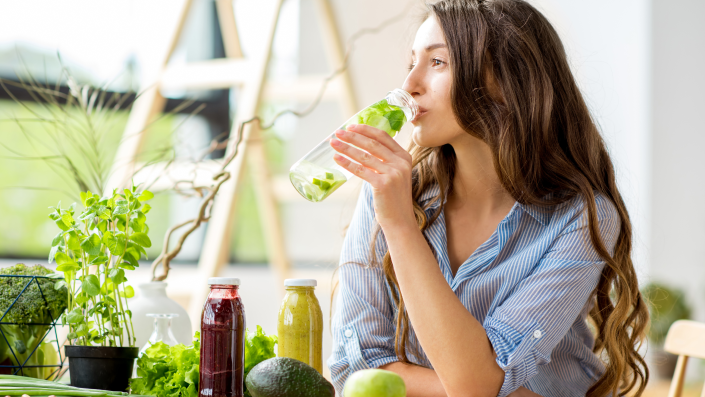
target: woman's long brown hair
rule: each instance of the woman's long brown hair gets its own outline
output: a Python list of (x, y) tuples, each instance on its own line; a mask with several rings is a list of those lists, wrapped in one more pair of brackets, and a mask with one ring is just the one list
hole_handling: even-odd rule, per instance
[[(650, 374), (643, 358), (638, 352), (648, 323), (648, 312), (639, 290), (631, 255), (632, 243), (632, 228), (625, 204), (617, 188), (614, 170), (603, 140), (572, 75), (563, 46), (556, 32), (546, 18), (532, 6), (521, 0), (442, 0), (428, 5), (428, 16), (437, 18), (449, 47), (452, 75), (451, 102), (458, 123), (466, 132), (484, 141), (491, 148), (495, 169), (504, 188), (518, 203), (538, 205), (549, 210), (576, 197), (584, 201), (588, 217), (590, 240), (606, 264), (591, 299), (595, 302), (590, 317), (596, 331), (594, 352), (605, 361), (606, 371), (588, 391), (587, 396), (623, 395), (632, 390), (641, 395)], [(455, 155), (451, 146), (424, 148), (412, 144), (414, 212), (420, 229), (425, 230), (440, 214), (454, 175)], [(397, 307), (395, 350), (400, 361), (410, 363), (406, 351), (417, 352), (417, 347), (409, 345), (409, 331), (411, 327), (389, 253), (385, 252), (382, 265)], [(599, 192), (616, 206), (622, 226), (612, 255), (608, 252), (600, 237), (597, 221), (595, 197)], [(422, 193), (435, 184), (439, 185), (441, 192), (423, 207), (418, 203)], [(425, 211), (434, 201), (442, 205), (429, 218)], [(371, 243), (372, 258), (376, 258), (374, 242), (380, 234), (378, 228)], [(494, 81), (501, 97), (487, 86), (488, 81)]]

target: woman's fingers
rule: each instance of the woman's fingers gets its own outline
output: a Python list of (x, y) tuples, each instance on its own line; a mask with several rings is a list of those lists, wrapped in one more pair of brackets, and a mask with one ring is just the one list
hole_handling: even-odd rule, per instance
[[(383, 173), (389, 170), (390, 166), (381, 161), (376, 157), (371, 154), (347, 144), (337, 139), (331, 139), (331, 146), (338, 152), (361, 164), (365, 167), (373, 170), (379, 173)], [(351, 132), (346, 134), (352, 134)]]
[(347, 127), (348, 131), (353, 131), (378, 142), (395, 154), (403, 158), (411, 159), (409, 153), (390, 136), (385, 131), (363, 124), (352, 124)]
[(339, 154), (335, 154), (334, 159), (337, 164), (346, 169), (350, 172), (364, 180), (374, 186), (376, 185), (381, 175), (377, 173), (371, 169), (364, 166), (356, 163), (350, 160)]
[(386, 162), (393, 162), (397, 156), (387, 147), (375, 138), (373, 137), (369, 137), (361, 133), (355, 132), (357, 130), (350, 131), (338, 130), (334, 133), (338, 139), (360, 148), (366, 151), (375, 157)]

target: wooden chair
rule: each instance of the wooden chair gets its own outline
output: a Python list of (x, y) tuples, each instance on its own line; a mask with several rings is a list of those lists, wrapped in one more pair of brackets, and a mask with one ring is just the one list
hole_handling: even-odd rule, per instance
[[(680, 397), (683, 391), (685, 376), (685, 370), (689, 357), (693, 357), (705, 359), (705, 323), (701, 323), (687, 320), (679, 320), (672, 324), (668, 332), (664, 346), (664, 350), (670, 353), (678, 355), (676, 368), (668, 396), (671, 397)], [(704, 387), (701, 397), (705, 397), (705, 389)]]

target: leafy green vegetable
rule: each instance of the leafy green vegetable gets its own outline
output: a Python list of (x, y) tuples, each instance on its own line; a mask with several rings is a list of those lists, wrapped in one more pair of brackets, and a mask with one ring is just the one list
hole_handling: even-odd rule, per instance
[(196, 331), (194, 343), (190, 346), (179, 344), (171, 347), (162, 342), (158, 342), (148, 348), (145, 352), (137, 361), (137, 377), (130, 380), (132, 393), (164, 397), (198, 397), (198, 391), (200, 354), (200, 334)]
[[(246, 329), (245, 340), (245, 363), (244, 378), (245, 380), (251, 369), (261, 362), (270, 358), (275, 357), (274, 347), (277, 342), (277, 335), (272, 335), (268, 336), (263, 332), (262, 327), (258, 325), (256, 333), (252, 336)], [(244, 390), (244, 395), (247, 397), (251, 397), (245, 385)]]
[[(54, 320), (58, 318), (67, 306), (67, 291), (65, 286), (59, 286), (59, 290), (54, 288), (55, 280), (50, 278), (38, 278), (33, 282), (31, 278), (21, 277), (0, 277), (0, 317), (7, 311), (1, 322), (15, 324), (1, 324), (0, 328), (7, 339), (0, 337), (0, 362), (10, 359), (13, 365), (47, 365), (60, 364), (55, 349), (51, 344), (46, 343), (38, 347), (51, 327)], [(0, 269), (0, 275), (46, 276), (53, 275), (52, 271), (39, 265), (27, 266), (23, 264), (18, 264), (13, 266)], [(57, 369), (52, 367), (23, 369), (21, 375), (44, 379)]]

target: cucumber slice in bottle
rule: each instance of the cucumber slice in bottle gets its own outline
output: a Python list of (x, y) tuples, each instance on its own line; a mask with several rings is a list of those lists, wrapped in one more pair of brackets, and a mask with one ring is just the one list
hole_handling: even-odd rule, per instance
[(327, 172), (326, 173), (326, 179), (330, 180), (334, 180), (335, 178), (333, 173)]
[(374, 127), (384, 131), (392, 137), (396, 135), (396, 131), (393, 130), (390, 125), (389, 120), (385, 117), (381, 115), (372, 115), (368, 120), (366, 124), (372, 127)]
[(331, 188), (331, 183), (327, 181), (321, 181), (320, 186), (321, 190), (327, 190)]
[(318, 186), (320, 187), (321, 185), (322, 180), (321, 182), (321, 180), (317, 178), (313, 178), (312, 181), (313, 184)]

